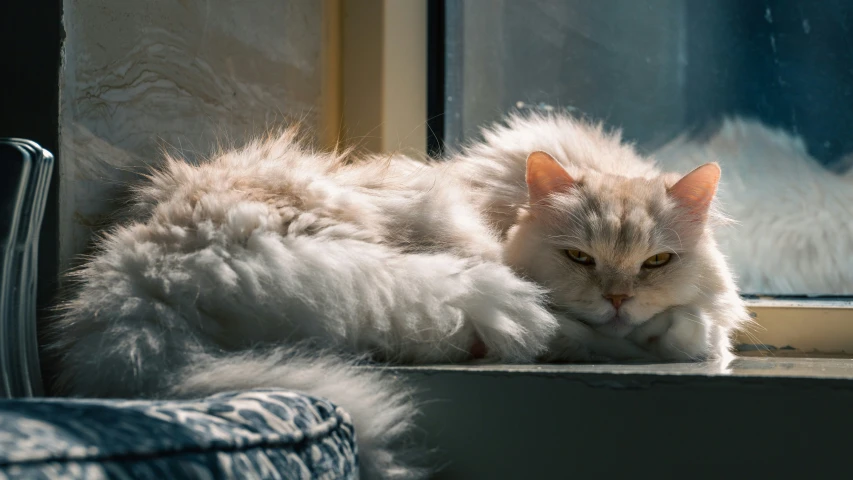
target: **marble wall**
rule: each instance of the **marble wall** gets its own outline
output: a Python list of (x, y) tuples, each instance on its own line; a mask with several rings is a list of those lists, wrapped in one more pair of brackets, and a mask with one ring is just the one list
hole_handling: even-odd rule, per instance
[(60, 78), (60, 115), (61, 143), (59, 152), (60, 198), (60, 268), (66, 270), (86, 247), (93, 232), (109, 223), (127, 183), (135, 180), (146, 165), (156, 164), (164, 147), (194, 160), (211, 152), (219, 144), (238, 144), (284, 121), (299, 120), (313, 128), (318, 125), (321, 107), (323, 2), (316, 0), (151, 0), (131, 2), (104, 0), (64, 0), (63, 26), (66, 34)]

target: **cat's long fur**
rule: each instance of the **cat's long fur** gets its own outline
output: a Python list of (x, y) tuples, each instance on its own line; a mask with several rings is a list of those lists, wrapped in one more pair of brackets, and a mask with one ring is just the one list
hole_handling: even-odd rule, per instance
[[(113, 230), (98, 242), (98, 250), (76, 275), (79, 285), (54, 326), (52, 349), (60, 359), (56, 390), (64, 394), (135, 397), (189, 396), (250, 387), (282, 387), (326, 397), (348, 410), (356, 423), (363, 472), (366, 478), (410, 478), (422, 472), (405, 466), (398, 449), (416, 413), (398, 381), (327, 353), (365, 354), (387, 362), (451, 362), (469, 359), (474, 345), (483, 343), (491, 359), (525, 363), (540, 358), (564, 360), (649, 357), (696, 359), (726, 355), (732, 332), (747, 319), (732, 279), (711, 235), (712, 224), (692, 217), (667, 193), (681, 176), (661, 174), (615, 135), (567, 117), (516, 117), (486, 133), (486, 139), (447, 163), (418, 162), (404, 157), (342, 158), (305, 149), (293, 130), (220, 155), (196, 167), (172, 158), (137, 190), (132, 221)], [(529, 204), (524, 161), (535, 150), (549, 150), (576, 181), (571, 191), (553, 191), (541, 202)], [(565, 248), (577, 248), (583, 241), (601, 262), (596, 269), (582, 269), (565, 257)], [(636, 295), (617, 316), (603, 294), (627, 281)], [(677, 255), (671, 268), (641, 273), (639, 263), (662, 248)], [(637, 245), (599, 249), (600, 236), (617, 235), (628, 227)], [(576, 203), (598, 195), (602, 198), (588, 204)], [(585, 228), (585, 216), (595, 228)]]
[[(479, 206), (503, 235), (510, 234), (505, 246), (505, 260), (526, 276), (548, 287), (554, 303), (567, 307), (572, 317), (586, 317), (585, 323), (596, 325), (590, 318), (600, 314), (599, 289), (565, 276), (565, 264), (554, 257), (553, 246), (570, 246), (572, 242), (546, 239), (561, 237), (581, 238), (585, 234), (567, 227), (567, 216), (583, 219), (580, 223), (605, 220), (624, 228), (634, 213), (646, 218), (646, 211), (661, 199), (660, 192), (673, 185), (681, 175), (661, 172), (652, 160), (639, 156), (631, 145), (622, 142), (619, 132), (608, 132), (600, 125), (592, 125), (564, 115), (510, 117), (505, 124), (499, 124), (484, 132), (485, 141), (471, 146), (453, 164), (455, 175), (468, 180), (478, 193)], [(713, 204), (707, 221), (701, 223), (681, 222), (682, 216), (676, 212), (659, 212), (654, 220), (664, 245), (678, 254), (684, 266), (668, 276), (668, 282), (656, 283), (652, 296), (661, 304), (649, 306), (649, 311), (636, 313), (644, 320), (669, 306), (687, 303), (700, 308), (704, 314), (695, 311), (685, 312), (689, 317), (712, 316), (698, 322), (713, 326), (706, 333), (712, 337), (704, 346), (717, 353), (729, 351), (731, 333), (748, 321), (732, 275), (719, 251), (712, 231), (725, 220)], [(555, 209), (550, 227), (531, 235), (524, 221), (519, 222), (518, 213), (527, 210), (527, 189), (522, 181), (525, 153), (536, 150), (552, 152), (569, 174), (586, 182), (593, 200), (608, 198), (590, 210), (571, 203)], [(632, 249), (624, 245), (611, 255), (617, 264), (626, 261)], [(676, 357), (707, 357), (702, 352), (685, 349)], [(620, 198), (620, 189), (627, 189), (631, 195)], [(637, 245), (644, 245), (647, 239), (633, 238)], [(642, 250), (634, 253), (641, 261), (644, 254)], [(659, 189), (649, 191), (650, 184)], [(629, 179), (623, 187), (621, 179)], [(645, 326), (651, 329), (654, 321)]]

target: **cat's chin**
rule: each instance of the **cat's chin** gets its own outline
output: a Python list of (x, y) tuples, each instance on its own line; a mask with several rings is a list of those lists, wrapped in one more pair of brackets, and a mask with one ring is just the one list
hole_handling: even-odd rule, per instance
[(630, 323), (628, 319), (621, 316), (615, 315), (605, 322), (594, 326), (593, 328), (600, 333), (609, 337), (623, 338), (630, 334), (636, 327), (636, 325)]

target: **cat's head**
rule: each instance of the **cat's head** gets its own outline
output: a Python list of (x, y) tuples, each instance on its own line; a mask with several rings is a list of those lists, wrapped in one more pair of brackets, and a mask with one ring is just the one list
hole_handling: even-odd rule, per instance
[(686, 175), (666, 174), (650, 178), (630, 178), (590, 171), (574, 179), (551, 155), (536, 151), (528, 157), (527, 180), (530, 202), (511, 231), (507, 242), (506, 259), (516, 270), (550, 289), (553, 305), (607, 335), (622, 337), (656, 314), (672, 306), (690, 303), (703, 293), (703, 283), (720, 259), (716, 258), (708, 225), (713, 200), (720, 176), (720, 168), (714, 163), (703, 165)]

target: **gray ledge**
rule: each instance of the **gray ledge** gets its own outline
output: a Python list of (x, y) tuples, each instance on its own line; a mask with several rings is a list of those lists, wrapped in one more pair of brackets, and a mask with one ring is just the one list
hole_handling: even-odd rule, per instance
[(553, 365), (505, 365), (483, 364), (387, 367), (415, 387), (422, 414), (417, 421), (424, 445), (436, 450), (429, 463), (445, 466), (433, 479), (668, 478), (840, 478), (849, 476), (850, 437), (853, 425), (853, 359), (748, 357), (736, 359), (725, 368), (715, 364)]

